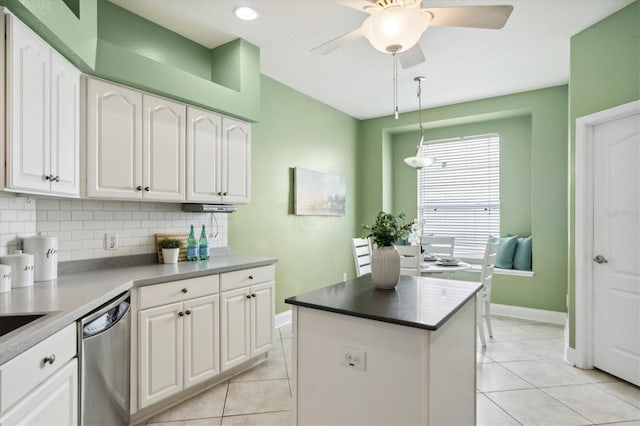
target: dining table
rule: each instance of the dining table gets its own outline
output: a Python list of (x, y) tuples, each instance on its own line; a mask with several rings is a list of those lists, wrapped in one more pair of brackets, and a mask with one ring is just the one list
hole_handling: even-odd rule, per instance
[(449, 273), (463, 271), (468, 270), (472, 267), (470, 264), (463, 262), (459, 262), (454, 265), (445, 265), (435, 260), (431, 261), (424, 260), (421, 264), (421, 275), (443, 273)]

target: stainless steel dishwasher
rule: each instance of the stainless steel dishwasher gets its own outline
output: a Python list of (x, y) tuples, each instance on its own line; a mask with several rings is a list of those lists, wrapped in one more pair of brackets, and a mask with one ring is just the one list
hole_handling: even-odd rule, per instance
[(80, 357), (80, 425), (94, 425), (116, 426), (129, 424), (130, 411), (130, 295), (127, 291), (79, 321), (79, 335), (81, 340)]

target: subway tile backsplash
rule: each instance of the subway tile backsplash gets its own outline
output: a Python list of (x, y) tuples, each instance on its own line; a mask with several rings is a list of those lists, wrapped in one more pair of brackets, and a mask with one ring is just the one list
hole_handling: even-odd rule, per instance
[[(155, 253), (155, 233), (188, 233), (191, 223), (196, 227), (197, 237), (203, 224), (207, 228), (210, 247), (227, 247), (227, 214), (215, 213), (182, 213), (180, 204), (143, 202), (79, 200), (71, 199), (33, 198), (3, 193), (0, 197), (0, 255), (17, 249), (21, 238), (39, 232), (58, 237), (59, 247), (59, 261), (88, 259), (137, 254)], [(105, 233), (117, 233), (119, 248), (115, 250), (104, 250)]]

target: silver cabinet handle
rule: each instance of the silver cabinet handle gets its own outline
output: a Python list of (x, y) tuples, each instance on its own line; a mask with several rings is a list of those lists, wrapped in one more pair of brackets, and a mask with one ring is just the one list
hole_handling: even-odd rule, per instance
[(596, 255), (593, 259), (593, 261), (599, 264), (608, 263), (608, 261), (604, 256), (600, 255)]
[(50, 355), (45, 357), (42, 362), (43, 364), (43, 366), (47, 364), (48, 364), (52, 365), (55, 361), (56, 358), (54, 353)]

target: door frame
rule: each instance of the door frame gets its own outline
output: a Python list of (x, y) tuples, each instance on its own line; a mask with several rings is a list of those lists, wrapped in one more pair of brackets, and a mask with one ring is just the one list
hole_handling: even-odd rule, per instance
[(575, 264), (574, 268), (575, 286), (575, 351), (567, 346), (567, 359), (580, 368), (587, 369), (593, 368), (594, 356), (594, 317), (593, 313), (594, 303), (593, 239), (594, 235), (593, 204), (594, 196), (593, 192), (594, 140), (594, 126), (610, 121), (627, 117), (640, 111), (640, 100), (638, 100), (584, 116), (576, 119), (575, 174), (575, 209), (574, 244)]

